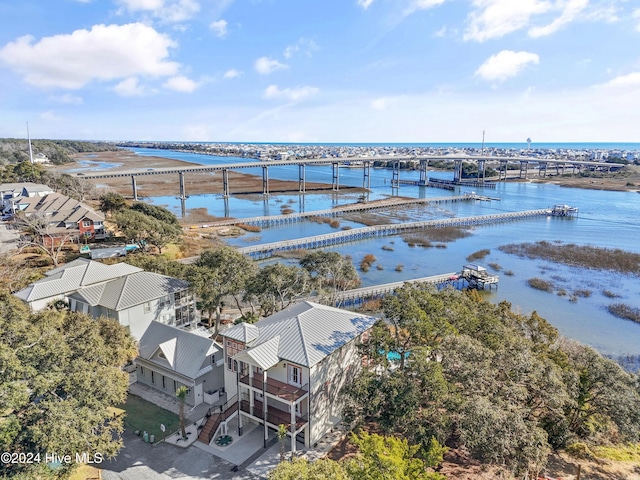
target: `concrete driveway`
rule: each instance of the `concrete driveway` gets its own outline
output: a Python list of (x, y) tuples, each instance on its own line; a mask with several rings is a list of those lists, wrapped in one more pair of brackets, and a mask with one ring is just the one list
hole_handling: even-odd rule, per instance
[(17, 248), (17, 242), (19, 238), (19, 234), (18, 230), (10, 229), (8, 223), (4, 221), (0, 221), (0, 254), (7, 253)]
[(262, 477), (255, 476), (246, 470), (237, 472), (232, 471), (233, 465), (193, 446), (185, 449), (161, 442), (154, 446), (146, 443), (132, 432), (126, 429), (123, 434), (124, 446), (116, 459), (112, 461), (106, 460), (98, 467), (103, 469), (102, 474), (102, 480), (173, 480), (177, 479), (202, 480), (206, 479), (251, 480), (258, 480)]

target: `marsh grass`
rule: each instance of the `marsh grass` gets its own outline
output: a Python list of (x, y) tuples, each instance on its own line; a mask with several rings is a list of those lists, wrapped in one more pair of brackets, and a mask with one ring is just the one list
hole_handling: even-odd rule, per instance
[(490, 250), (488, 249), (483, 249), (478, 251), (477, 251), (467, 256), (466, 259), (468, 261), (472, 261), (484, 259), (486, 256), (490, 254)]
[(493, 270), (497, 272), (501, 271), (502, 267), (501, 268), (500, 264), (493, 262), (492, 262), (488, 264)]
[(572, 266), (602, 270), (608, 270), (626, 273), (640, 274), (640, 254), (629, 252), (623, 250), (590, 246), (583, 246), (572, 244), (553, 243), (545, 241), (540, 241), (533, 243), (509, 244), (498, 247), (500, 251), (511, 254), (532, 259), (539, 258), (554, 262)]
[(635, 308), (625, 304), (621, 303), (616, 303), (608, 306), (607, 308), (610, 313), (615, 316), (625, 319), (640, 323), (640, 308)]
[(602, 293), (605, 297), (613, 299), (614, 298), (619, 298), (622, 296), (618, 294), (609, 290), (604, 289)]
[(527, 280), (529, 286), (538, 290), (545, 291), (550, 293), (554, 291), (554, 287), (553, 283), (543, 279), (536, 277)]

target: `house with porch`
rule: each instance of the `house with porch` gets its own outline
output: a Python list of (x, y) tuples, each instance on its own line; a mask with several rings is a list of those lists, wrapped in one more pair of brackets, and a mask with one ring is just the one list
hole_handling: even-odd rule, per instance
[[(225, 388), (229, 402), (225, 410), (238, 415), (239, 434), (242, 435), (243, 423), (253, 421), (263, 425), (265, 445), (270, 429), (277, 430), (280, 424), (286, 425), (291, 442), (291, 450), (295, 451), (296, 439), (308, 447), (316, 443), (341, 420), (343, 404), (340, 389), (360, 372), (362, 364), (356, 347), (377, 319), (348, 311), (304, 301), (279, 312), (252, 325), (244, 323), (236, 325), (223, 332)], [(216, 434), (210, 431), (208, 441)]]
[(181, 329), (154, 321), (148, 327), (139, 341), (139, 355), (135, 360), (137, 382), (175, 398), (176, 392), (181, 386), (185, 386), (188, 392), (185, 403), (193, 407), (205, 402), (213, 405), (219, 398), (219, 393), (224, 387), (222, 348), (206, 335)]

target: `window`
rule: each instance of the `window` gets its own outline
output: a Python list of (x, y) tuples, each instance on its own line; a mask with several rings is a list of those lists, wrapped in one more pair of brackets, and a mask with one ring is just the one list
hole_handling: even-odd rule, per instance
[(237, 362), (233, 361), (232, 357), (241, 351), (245, 349), (245, 347), (243, 343), (230, 340), (226, 340), (225, 345), (225, 349), (226, 361), (228, 370), (235, 371), (237, 370)]
[(166, 382), (165, 377), (166, 376), (162, 375), (162, 388), (165, 389), (166, 389)]
[(151, 382), (154, 386), (155, 384), (155, 377), (153, 369), (151, 372)]
[(177, 381), (174, 380), (173, 383), (173, 388), (174, 392), (177, 392)]
[(143, 307), (144, 309), (144, 313), (150, 313), (151, 311), (151, 307), (150, 302), (146, 302)]
[(142, 366), (138, 367), (140, 368), (140, 372), (141, 376), (144, 376), (144, 367)]
[(89, 220), (85, 220), (82, 223), (84, 228), (85, 227), (90, 227), (91, 225), (91, 221)]
[(293, 365), (288, 365), (289, 371), (289, 384), (299, 386), (301, 386), (302, 379), (302, 375), (301, 368)]

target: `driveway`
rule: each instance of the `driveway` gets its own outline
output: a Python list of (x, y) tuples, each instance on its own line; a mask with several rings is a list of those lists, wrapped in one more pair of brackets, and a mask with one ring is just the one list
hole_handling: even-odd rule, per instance
[(206, 479), (235, 480), (258, 480), (262, 477), (256, 476), (245, 470), (237, 472), (232, 471), (233, 465), (193, 446), (185, 449), (162, 442), (154, 446), (143, 441), (132, 432), (126, 429), (123, 435), (124, 445), (117, 458), (111, 461), (106, 460), (98, 467), (103, 469), (102, 474), (102, 480), (173, 480), (177, 479), (202, 480)]
[(8, 223), (4, 221), (0, 221), (0, 254), (6, 253), (13, 250), (17, 249), (17, 242), (19, 238), (19, 234), (18, 230), (10, 229)]

